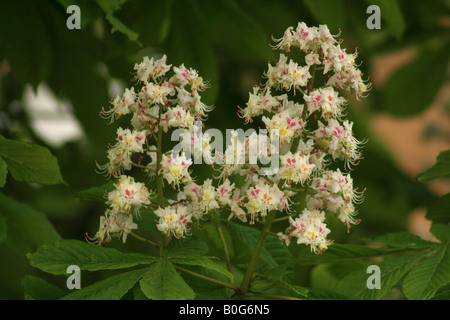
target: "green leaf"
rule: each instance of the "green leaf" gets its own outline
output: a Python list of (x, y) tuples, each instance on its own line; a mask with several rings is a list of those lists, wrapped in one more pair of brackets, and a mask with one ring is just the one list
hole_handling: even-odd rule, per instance
[(198, 239), (192, 238), (185, 238), (183, 239), (173, 239), (166, 248), (166, 253), (167, 257), (174, 258), (191, 258), (197, 256), (203, 256), (208, 252), (208, 248), (207, 244), (203, 241)]
[(71, 265), (77, 265), (82, 270), (94, 271), (99, 270), (106, 270), (128, 268), (139, 265), (152, 263), (158, 259), (152, 256), (136, 253), (124, 253), (112, 248), (105, 248), (97, 245), (75, 240), (62, 240), (41, 246), (35, 253), (27, 255), (31, 265), (49, 273), (56, 274), (66, 274), (67, 267)]
[(438, 239), (444, 243), (449, 242), (450, 238), (450, 226), (445, 224), (434, 223), (430, 228), (430, 232)]
[(101, 7), (103, 11), (109, 13), (113, 13), (120, 9), (123, 5), (123, 4), (127, 2), (129, 0), (95, 0), (100, 7)]
[(31, 275), (27, 275), (22, 279), (21, 283), (24, 289), (27, 299), (40, 300), (57, 300), (63, 297), (66, 293), (65, 291), (59, 288), (45, 280), (41, 278)]
[(376, 243), (383, 244), (393, 247), (411, 247), (415, 248), (422, 247), (427, 247), (434, 244), (424, 240), (418, 236), (407, 232), (399, 232), (397, 233), (391, 233), (376, 237), (372, 242)]
[(440, 152), (437, 158), (437, 162), (430, 168), (423, 172), (417, 175), (417, 179), (421, 182), (428, 182), (435, 179), (440, 178), (450, 178), (450, 150)]
[(34, 182), (44, 184), (54, 184), (65, 183), (61, 175), (57, 159), (51, 153), (47, 148), (38, 145), (7, 139), (1, 136), (0, 137), (0, 154), (7, 166), (9, 171), (15, 180), (20, 181)]
[(178, 273), (173, 263), (162, 258), (161, 260), (153, 264), (148, 268), (148, 272), (143, 277), (140, 282), (142, 290), (147, 297), (153, 300), (183, 300), (192, 299), (196, 296), (194, 292)]
[(433, 221), (433, 222), (448, 223), (450, 222), (450, 193), (448, 193), (438, 198), (439, 199), (432, 204), (431, 204), (427, 211), (426, 218)]
[(311, 288), (308, 293), (307, 299), (310, 300), (346, 300), (350, 299), (349, 297), (336, 292), (331, 290)]
[(105, 202), (108, 193), (114, 190), (114, 181), (112, 180), (100, 186), (91, 187), (91, 188), (77, 192), (77, 196), (81, 199), (86, 200)]
[(0, 213), (0, 243), (4, 242), (6, 240), (7, 234), (7, 229), (6, 222), (3, 216)]
[(448, 44), (436, 49), (424, 48), (420, 54), (412, 61), (398, 68), (389, 78), (384, 85), (384, 98), (385, 110), (396, 116), (413, 116), (418, 114), (425, 110), (434, 100), (445, 78), (449, 57), (448, 53), (450, 49), (450, 45)]
[(7, 174), (7, 166), (3, 159), (0, 156), (0, 187), (2, 187), (6, 184)]
[(367, 286), (367, 282), (371, 274), (368, 274), (366, 268), (352, 272), (341, 280), (337, 285), (335, 289), (338, 293), (355, 299), (367, 300), (372, 299), (379, 299), (388, 293), (404, 277), (406, 273), (410, 271), (418, 261), (424, 257), (425, 253), (416, 253), (393, 258), (392, 258), (376, 264), (380, 269), (380, 289), (369, 289)]
[[(230, 229), (230, 231), (248, 247), (252, 250), (255, 249), (261, 232), (257, 229), (245, 226), (233, 222), (227, 221), (227, 225)], [(269, 251), (264, 246), (261, 251), (260, 258), (265, 262), (271, 267), (274, 267), (278, 265), (277, 263)], [(279, 243), (280, 248), (281, 247), (281, 243)]]
[(93, 284), (75, 291), (63, 297), (62, 300), (119, 300), (148, 272), (148, 268), (143, 268), (141, 269), (133, 270), (118, 274), (97, 282)]
[(113, 33), (116, 31), (118, 31), (126, 35), (130, 41), (135, 42), (139, 45), (143, 45), (138, 41), (139, 35), (139, 34), (135, 32), (128, 27), (121, 21), (111, 14), (107, 14), (106, 16), (106, 20), (108, 20), (111, 24), (113, 28), (112, 27), (111, 33)]
[(432, 300), (450, 300), (450, 283), (446, 283), (448, 284), (442, 286), (438, 289), (436, 293), (433, 297)]
[(44, 214), (35, 210), (27, 205), (16, 201), (0, 193), (0, 214), (1, 212), (8, 227), (8, 232), (10, 230), (20, 235), (20, 238), (36, 246), (60, 239), (53, 226)]
[(217, 261), (213, 260), (213, 258), (209, 257), (197, 257), (193, 258), (189, 258), (173, 259), (171, 261), (176, 264), (200, 266), (217, 272), (225, 276), (232, 281), (234, 281), (234, 277), (233, 276), (222, 263), (220, 263)]
[[(366, 2), (370, 5), (376, 5), (380, 8), (381, 14), (381, 19), (386, 23), (388, 32), (398, 40), (400, 40), (406, 28), (406, 23), (398, 1), (396, 0), (391, 0), (387, 1), (381, 0), (367, 0)], [(381, 28), (383, 29), (385, 28), (382, 23)]]
[(287, 265), (291, 263), (292, 259), (292, 255), (288, 248), (282, 244), (278, 238), (276, 236), (269, 234), (266, 238), (264, 245), (264, 247), (269, 253), (270, 254), (277, 265)]
[[(229, 289), (220, 284), (215, 283), (196, 276), (191, 274), (187, 272), (179, 272), (183, 279), (195, 293), (195, 300), (230, 300)], [(211, 278), (226, 282), (228, 280), (226, 277), (222, 276), (213, 270), (206, 268), (195, 266), (190, 266), (188, 270), (202, 275)]]
[(112, 14), (118, 10), (129, 0), (96, 0), (97, 4), (102, 8), (106, 15), (106, 20), (109, 21), (113, 28), (112, 27), (111, 33), (118, 31), (122, 33), (127, 36), (130, 41), (135, 42), (139, 45), (142, 44), (138, 40), (139, 34), (132, 30), (119, 19)]
[(438, 250), (436, 250), (426, 258), (407, 275), (403, 283), (403, 292), (408, 299), (415, 300), (429, 299), (433, 297), (439, 288), (441, 286), (450, 282), (450, 254), (448, 246), (444, 246)]
[[(411, 250), (416, 247), (383, 248), (375, 248), (361, 245), (349, 244), (333, 244), (323, 253), (319, 255), (315, 254), (302, 255), (295, 259), (296, 264), (308, 265), (322, 263), (329, 263), (343, 261), (348, 261), (372, 258)], [(415, 249), (424, 249), (422, 246)]]
[(303, 0), (303, 2), (319, 24), (327, 24), (333, 34), (344, 27), (345, 22), (346, 18), (346, 9), (344, 5), (343, 1), (339, 0), (330, 1), (324, 0)]

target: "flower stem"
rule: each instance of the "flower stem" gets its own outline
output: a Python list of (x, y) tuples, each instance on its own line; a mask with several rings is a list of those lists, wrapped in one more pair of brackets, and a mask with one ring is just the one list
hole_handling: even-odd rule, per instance
[(225, 256), (227, 264), (227, 268), (230, 273), (231, 273), (231, 265), (229, 253), (228, 249), (224, 236), (222, 229), (220, 225), (218, 225), (217, 230), (224, 249)]
[(247, 269), (240, 287), (242, 291), (242, 296), (249, 292), (249, 288), (250, 282), (252, 278), (261, 252), (266, 238), (271, 226), (272, 226), (276, 211), (271, 211), (267, 216), (265, 223), (261, 231), (259, 238)]
[[(163, 131), (160, 122), (161, 117), (162, 113), (162, 107), (159, 108), (159, 123), (157, 141), (157, 158), (156, 179), (157, 183), (158, 203), (161, 208), (164, 208), (163, 177), (159, 173), (161, 165), (162, 157), (162, 135)], [(162, 232), (160, 235), (159, 250), (160, 256), (163, 256), (164, 252), (165, 242), (165, 236)]]
[(150, 240), (140, 236), (132, 232), (131, 231), (130, 235), (137, 239), (141, 241), (146, 242), (156, 247), (160, 247), (158, 246), (160, 245)]

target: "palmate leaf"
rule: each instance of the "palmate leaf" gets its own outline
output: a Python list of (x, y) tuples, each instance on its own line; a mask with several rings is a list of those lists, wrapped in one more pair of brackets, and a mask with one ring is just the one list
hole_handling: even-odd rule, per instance
[(320, 263), (328, 263), (344, 261), (360, 260), (393, 254), (416, 249), (424, 249), (424, 247), (403, 247), (405, 246), (394, 248), (375, 248), (362, 245), (350, 244), (332, 244), (325, 252), (320, 255), (312, 254), (298, 256), (295, 260), (296, 263), (306, 265), (310, 265)]
[[(276, 267), (277, 265), (286, 263), (289, 259), (291, 255), (288, 249), (281, 244), (278, 239), (274, 238), (267, 237), (266, 242), (261, 251), (260, 258), (270, 267)], [(229, 227), (231, 232), (247, 246), (252, 250), (254, 250), (258, 241), (260, 231), (254, 228), (249, 227), (232, 222), (228, 221), (226, 225)], [(275, 244), (274, 239), (276, 242)]]
[(27, 255), (31, 265), (49, 273), (56, 274), (66, 274), (67, 267), (71, 265), (77, 265), (82, 270), (94, 271), (99, 270), (105, 270), (129, 268), (134, 266), (141, 265), (150, 264), (159, 259), (149, 255), (134, 253), (124, 253), (112, 248), (106, 248), (76, 240), (61, 240), (40, 246), (35, 253)]
[[(37, 246), (60, 239), (53, 226), (44, 214), (32, 208), (25, 204), (19, 202), (0, 193), (0, 212), (6, 224), (3, 228), (5, 232), (6, 225), (8, 228), (8, 234), (10, 230), (11, 232), (8, 237), (15, 235), (19, 237), (22, 242), (26, 243), (30, 246)], [(15, 242), (10, 244), (14, 246)]]
[(139, 269), (125, 272), (110, 277), (104, 280), (99, 281), (89, 286), (76, 290), (62, 298), (62, 300), (120, 300), (143, 276), (148, 272), (148, 268)]
[(234, 281), (234, 278), (232, 274), (227, 270), (225, 266), (218, 261), (213, 258), (209, 257), (199, 256), (198, 257), (188, 258), (170, 259), (172, 260), (169, 260), (176, 264), (185, 265), (198, 266), (206, 268), (212, 270), (221, 274), (225, 276), (232, 281)]
[(181, 300), (192, 299), (195, 297), (195, 293), (177, 272), (173, 263), (165, 259), (162, 259), (153, 264), (148, 268), (146, 273), (140, 282), (141, 288), (144, 294), (149, 298), (153, 300)]
[(403, 284), (403, 292), (408, 299), (419, 300), (428, 299), (432, 298), (440, 287), (450, 282), (450, 253), (449, 246), (446, 245), (434, 251), (416, 266), (405, 278)]
[(57, 300), (61, 298), (68, 293), (61, 289), (41, 278), (31, 275), (26, 275), (21, 282), (23, 288), (25, 292), (25, 298), (31, 300)]
[(51, 185), (54, 184), (65, 183), (61, 175), (57, 159), (51, 153), (47, 148), (38, 145), (7, 139), (0, 135), (0, 156), (6, 164), (9, 171), (14, 179), (18, 181), (34, 182), (38, 183)]
[(336, 286), (335, 291), (340, 294), (348, 297), (352, 299), (365, 300), (379, 299), (388, 293), (425, 255), (426, 253), (422, 252), (418, 253), (391, 258), (376, 264), (380, 269), (380, 289), (369, 289), (367, 285), (367, 281), (371, 274), (368, 274), (366, 268), (360, 269), (351, 273), (342, 279)]
[(95, 0), (100, 7), (105, 13), (106, 20), (108, 20), (113, 28), (112, 27), (111, 33), (117, 31), (122, 33), (127, 36), (130, 41), (135, 42), (140, 45), (141, 45), (139, 41), (138, 42), (139, 34), (130, 28), (124, 23), (115, 16), (113, 14), (121, 8), (128, 0)]
[(208, 251), (208, 245), (203, 241), (198, 239), (192, 238), (187, 238), (183, 239), (173, 239), (169, 244), (166, 249), (165, 255), (169, 258), (189, 258), (201, 256), (205, 255)]
[[(414, 116), (424, 111), (434, 100), (439, 89), (444, 81), (449, 58), (450, 43), (438, 48), (423, 48), (421, 52), (413, 60), (394, 71), (384, 85), (383, 91), (385, 102), (386, 111), (396, 116)], [(416, 88), (420, 82), (420, 90), (412, 90), (412, 88)], [(424, 180), (423, 175), (418, 181)]]
[(437, 201), (431, 204), (427, 211), (426, 218), (433, 221), (434, 223), (438, 222), (439, 223), (449, 223), (450, 221), (450, 193), (447, 193), (439, 198)]
[(112, 191), (114, 190), (114, 181), (111, 180), (104, 184), (99, 186), (92, 187), (88, 189), (77, 192), (78, 199), (79, 198), (83, 200), (90, 200), (94, 201), (105, 202), (107, 198), (107, 194)]
[(421, 173), (417, 175), (417, 179), (421, 182), (428, 182), (435, 179), (440, 178), (446, 178), (450, 177), (450, 149), (445, 151), (441, 151), (438, 156), (435, 163), (432, 167)]

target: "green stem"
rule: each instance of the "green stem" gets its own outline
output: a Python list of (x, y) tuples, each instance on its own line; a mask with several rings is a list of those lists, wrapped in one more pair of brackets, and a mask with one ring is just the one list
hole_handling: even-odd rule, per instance
[(312, 75), (310, 80), (309, 85), (310, 90), (308, 91), (312, 91), (312, 90), (314, 83), (316, 72), (317, 69), (314, 65), (313, 68)]
[(156, 243), (148, 239), (142, 237), (132, 232), (129, 234), (138, 240), (149, 243), (150, 244), (156, 247), (158, 247), (160, 246)]
[(140, 165), (142, 164), (132, 162), (131, 165), (136, 167), (139, 168), (151, 171), (153, 171), (146, 166), (142, 165)]
[(215, 279), (201, 274), (195, 272), (184, 268), (178, 265), (174, 264), (175, 268), (179, 270), (197, 277), (214, 283), (227, 287), (236, 291), (239, 291), (239, 288), (235, 285), (231, 283), (224, 282), (220, 280)]
[(299, 214), (297, 213), (293, 213), (295, 214), (291, 214), (283, 217), (277, 218), (273, 220), (274, 223), (286, 220), (288, 220), (290, 217), (293, 218)]
[(247, 269), (240, 287), (242, 291), (242, 296), (249, 292), (249, 286), (251, 281), (261, 252), (266, 238), (271, 226), (272, 226), (276, 211), (271, 211), (267, 216), (265, 223), (261, 231), (259, 238)]
[[(159, 173), (161, 167), (162, 155), (162, 135), (163, 131), (160, 122), (161, 117), (162, 113), (162, 106), (159, 107), (159, 123), (157, 141), (157, 160), (156, 177), (157, 183), (158, 203), (161, 208), (165, 207), (164, 206), (163, 177)], [(162, 232), (160, 235), (159, 250), (160, 256), (163, 256), (164, 252), (165, 242), (165, 236)]]
[(227, 264), (227, 268), (230, 273), (231, 273), (231, 265), (229, 253), (227, 245), (225, 239), (222, 229), (220, 225), (218, 225), (217, 228), (218, 234), (223, 246), (226, 260)]

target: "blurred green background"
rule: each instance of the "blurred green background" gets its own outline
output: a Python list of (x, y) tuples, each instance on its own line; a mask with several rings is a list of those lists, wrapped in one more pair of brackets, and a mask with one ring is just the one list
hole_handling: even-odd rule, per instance
[[(432, 165), (439, 149), (420, 149), (423, 145), (447, 148), (450, 144), (450, 94), (448, 89), (450, 46), (450, 1), (352, 0), (299, 0), (293, 1), (241, 0), (208, 0), (149, 1), (145, 0), (49, 1), (1, 0), (0, 5), (0, 134), (7, 138), (27, 141), (48, 147), (58, 159), (62, 175), (68, 185), (47, 186), (17, 182), (9, 175), (2, 193), (46, 215), (61, 237), (84, 240), (86, 232), (94, 235), (105, 206), (99, 202), (78, 200), (77, 192), (105, 183), (104, 177), (96, 173), (95, 161), (105, 163), (107, 146), (115, 140), (116, 127), (127, 122), (123, 119), (111, 125), (99, 117), (99, 110), (126, 87), (131, 87), (132, 67), (146, 55), (158, 57), (167, 53), (169, 64), (176, 66), (182, 63), (197, 70), (213, 86), (202, 95), (204, 102), (214, 106), (205, 127), (224, 129), (244, 127), (242, 119), (237, 116), (237, 105), (245, 105), (252, 87), (260, 82), (268, 62), (277, 62), (279, 53), (271, 49), (271, 36), (279, 39), (287, 28), (303, 21), (308, 25), (327, 24), (334, 35), (339, 33), (348, 52), (358, 51), (362, 70), (374, 85), (368, 97), (359, 102), (351, 101), (348, 111), (357, 139), (368, 138), (363, 159), (352, 174), (356, 186), (366, 189), (364, 203), (358, 207), (362, 222), (347, 234), (345, 226), (331, 221), (332, 238), (342, 243), (389, 232), (410, 230), (410, 214), (433, 203), (439, 195), (449, 191), (448, 180), (434, 187), (417, 182), (414, 175)], [(0, 299), (22, 299), (24, 295), (20, 280), (27, 274), (39, 274), (29, 264), (25, 254), (34, 251), (43, 240), (33, 234), (33, 220), (7, 228), (7, 239), (0, 244)], [(398, 152), (418, 147), (415, 155), (434, 155), (415, 160), (421, 168), (417, 173), (407, 169)], [(73, 3), (81, 8), (81, 30), (68, 30), (66, 8)], [(365, 24), (369, 16), (365, 11), (371, 3), (381, 8), (381, 30), (369, 30)], [(303, 285), (311, 285), (308, 270), (300, 270), (298, 276)], [(436, 121), (422, 118), (432, 106), (437, 110)], [(411, 127), (399, 125), (412, 119), (420, 124), (413, 135)], [(196, 171), (198, 178), (211, 176), (210, 170)], [(389, 132), (400, 141), (400, 145), (390, 144)], [(127, 245), (139, 247), (132, 238)], [(115, 240), (113, 246), (124, 248)], [(383, 124), (391, 124), (384, 131)]]

